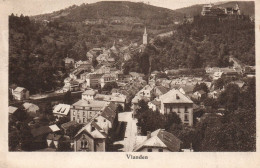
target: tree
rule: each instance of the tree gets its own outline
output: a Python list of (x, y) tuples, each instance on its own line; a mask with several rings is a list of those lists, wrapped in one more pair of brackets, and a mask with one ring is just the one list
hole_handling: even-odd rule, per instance
[(23, 123), (24, 124), (21, 124), (20, 128), (21, 142), (20, 140), (21, 144), (21, 149), (27, 151), (32, 151), (33, 149), (33, 137), (30, 130), (29, 126), (27, 124)]
[(175, 113), (172, 112), (168, 114), (166, 114), (166, 116), (165, 129), (167, 130), (174, 124), (178, 125), (182, 123), (180, 117), (174, 112)]
[(96, 68), (98, 64), (98, 60), (97, 62), (96, 57), (93, 57), (92, 61), (92, 65), (95, 69)]
[(201, 84), (196, 84), (193, 90), (193, 92), (197, 92), (196, 91), (202, 90), (207, 93), (209, 92), (209, 90), (206, 84), (204, 83), (199, 83)]
[(214, 86), (215, 89), (223, 89), (223, 88), (225, 84), (224, 80), (221, 78), (220, 78), (216, 80)]
[(65, 140), (67, 139), (63, 137), (59, 140), (57, 151), (64, 151), (62, 152), (67, 151), (71, 151), (72, 149), (71, 150), (71, 145), (69, 141)]
[(114, 88), (118, 88), (118, 86), (116, 82), (109, 82), (107, 83), (106, 83), (102, 89), (104, 91), (112, 92), (110, 91)]
[(117, 108), (117, 112), (123, 112), (124, 110), (123, 111), (123, 106), (120, 104), (118, 104)]
[(26, 120), (28, 118), (28, 114), (27, 113), (23, 107), (19, 107), (15, 113), (13, 115), (15, 119), (22, 122)]
[(77, 133), (83, 126), (82, 124), (78, 124), (76, 125), (70, 126), (66, 131), (66, 136), (67, 134), (70, 138), (74, 138), (74, 137)]
[(71, 91), (67, 91), (64, 96), (63, 100), (64, 104), (71, 104), (72, 102), (71, 103), (72, 100), (71, 95)]
[(144, 135), (146, 135), (147, 131), (155, 131), (155, 130), (160, 128), (164, 128), (165, 122), (165, 118), (162, 114), (157, 111), (155, 112), (150, 109), (149, 108), (147, 104), (144, 100), (140, 100), (138, 103), (139, 108), (138, 108), (136, 113), (136, 117), (138, 121), (137, 126), (139, 126), (141, 129), (141, 133)]
[(8, 131), (11, 132), (7, 135), (9, 135), (8, 139), (9, 143), (8, 142), (9, 147), (9, 151), (14, 151), (19, 144), (19, 136), (18, 131), (11, 131), (13, 132)]
[(240, 101), (241, 93), (240, 95), (240, 90), (238, 86), (239, 85), (233, 84), (228, 84), (224, 92), (221, 93), (218, 99), (219, 103), (220, 104), (225, 106), (228, 111), (233, 111), (237, 109), (239, 105)]
[(57, 126), (59, 126), (60, 128), (61, 125), (70, 121), (70, 117), (69, 116), (65, 116), (65, 117), (58, 118), (60, 119), (56, 122)]

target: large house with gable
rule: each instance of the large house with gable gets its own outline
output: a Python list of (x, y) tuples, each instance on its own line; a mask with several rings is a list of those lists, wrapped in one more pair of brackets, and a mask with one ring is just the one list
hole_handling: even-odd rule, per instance
[(183, 94), (178, 90), (173, 89), (171, 90), (165, 94), (160, 96), (159, 99), (161, 102), (161, 106), (160, 113), (164, 114), (168, 114), (171, 112), (175, 112), (180, 118), (183, 123), (192, 126), (193, 124), (193, 101), (189, 98)]

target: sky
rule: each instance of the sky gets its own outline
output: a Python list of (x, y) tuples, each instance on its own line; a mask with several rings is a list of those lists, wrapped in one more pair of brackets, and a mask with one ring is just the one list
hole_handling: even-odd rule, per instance
[[(83, 3), (94, 3), (99, 1), (101, 0), (0, 0), (0, 10), (5, 9), (6, 14), (10, 14), (12, 13), (20, 15), (20, 14), (27, 15), (32, 16), (30, 15), (35, 15), (49, 13), (60, 10), (73, 5), (80, 5)], [(184, 7), (186, 7), (197, 4), (203, 4), (219, 2), (224, 1), (228, 1), (226, 0), (144, 0), (142, 1), (146, 3), (148, 2), (152, 5), (172, 9), (176, 9)], [(140, 2), (143, 0), (127, 0), (129, 1), (136, 2)]]

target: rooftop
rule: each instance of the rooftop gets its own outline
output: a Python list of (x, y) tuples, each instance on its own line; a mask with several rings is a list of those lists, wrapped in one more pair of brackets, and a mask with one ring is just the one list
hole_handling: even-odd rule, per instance
[(171, 90), (165, 94), (161, 96), (160, 97), (159, 99), (164, 103), (193, 103), (193, 101), (191, 100), (183, 94), (178, 90), (173, 89)]
[(180, 149), (180, 145), (182, 142), (182, 141), (172, 134), (164, 130), (160, 129), (157, 130), (151, 133), (151, 137), (147, 139), (142, 143), (135, 148), (134, 151), (138, 151), (143, 148), (146, 147), (155, 147), (166, 148), (171, 151), (179, 151)]
[(85, 131), (94, 139), (105, 139), (107, 136), (105, 132), (94, 122), (92, 122), (94, 121), (90, 122), (87, 124), (82, 128), (81, 128), (75, 136), (76, 137), (82, 133), (84, 131)]
[(66, 104), (59, 104), (57, 105), (56, 105), (53, 111), (54, 114), (57, 114), (68, 115), (70, 109), (70, 105)]
[(72, 105), (75, 106), (84, 107), (95, 108), (92, 110), (96, 109), (94, 110), (100, 110), (107, 105), (107, 102), (106, 101), (90, 100), (80, 100), (78, 101)]

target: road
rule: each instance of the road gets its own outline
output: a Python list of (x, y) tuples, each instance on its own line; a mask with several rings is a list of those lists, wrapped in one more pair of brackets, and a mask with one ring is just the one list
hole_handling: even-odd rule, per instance
[(113, 144), (119, 144), (123, 145), (123, 148), (121, 150), (125, 152), (132, 152), (134, 147), (135, 140), (137, 133), (137, 127), (136, 122), (137, 124), (137, 119), (133, 119), (132, 116), (133, 112), (122, 112), (124, 113), (119, 113), (118, 120), (122, 122), (126, 122), (127, 123), (125, 132), (125, 136), (123, 140), (119, 141), (117, 141)]

